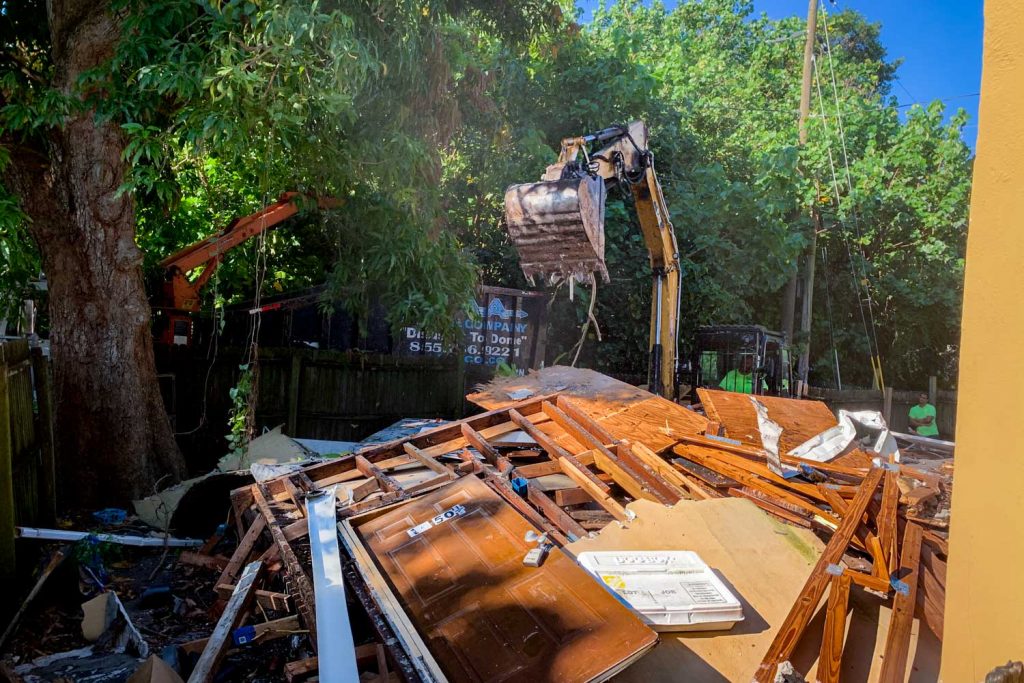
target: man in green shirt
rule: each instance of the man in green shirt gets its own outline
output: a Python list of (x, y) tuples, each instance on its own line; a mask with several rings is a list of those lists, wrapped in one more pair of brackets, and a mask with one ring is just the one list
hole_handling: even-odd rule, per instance
[(920, 393), (918, 399), (918, 404), (911, 407), (909, 411), (909, 424), (912, 431), (921, 436), (932, 437), (939, 437), (939, 431), (936, 424), (936, 408), (928, 402), (928, 395), (925, 393)]
[[(751, 394), (753, 393), (753, 367), (754, 363), (753, 356), (749, 355), (743, 355), (740, 360), (739, 368), (731, 370), (725, 375), (719, 384), (720, 388), (730, 391)], [(763, 378), (761, 380), (762, 391), (767, 391), (767, 385)]]

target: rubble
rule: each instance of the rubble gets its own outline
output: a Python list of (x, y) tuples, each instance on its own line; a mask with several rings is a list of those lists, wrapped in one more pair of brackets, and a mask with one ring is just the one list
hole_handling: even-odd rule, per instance
[[(230, 517), (201, 547), (180, 551), (175, 566), (211, 597), (202, 636), (177, 640), (176, 672), (190, 681), (207, 681), (263, 658), (262, 673), (296, 682), (319, 675), (322, 680), (531, 680), (541, 676), (568, 681), (750, 680), (935, 679), (941, 649), (948, 507), (953, 480), (950, 449), (894, 438), (870, 419), (837, 418), (821, 403), (699, 389), (702, 413), (593, 372), (555, 367), (524, 377), (497, 380), (468, 397), (487, 411), (455, 422), (409, 422), (346, 456), (311, 459), (233, 490)], [(690, 586), (663, 573), (663, 602), (645, 598), (639, 584), (607, 570), (607, 562), (665, 567), (685, 561), (710, 575)], [(693, 611), (727, 604), (730, 595), (739, 602), (702, 625)], [(686, 591), (685, 600), (672, 601), (672, 591)]]

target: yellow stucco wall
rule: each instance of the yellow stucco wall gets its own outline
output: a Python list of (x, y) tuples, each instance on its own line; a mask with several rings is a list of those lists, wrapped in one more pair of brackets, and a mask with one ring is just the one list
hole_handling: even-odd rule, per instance
[(947, 683), (979, 682), (995, 666), (1024, 658), (1024, 3), (1019, 0), (986, 0), (983, 68), (978, 138), (968, 239), (957, 424), (957, 441), (941, 679)]

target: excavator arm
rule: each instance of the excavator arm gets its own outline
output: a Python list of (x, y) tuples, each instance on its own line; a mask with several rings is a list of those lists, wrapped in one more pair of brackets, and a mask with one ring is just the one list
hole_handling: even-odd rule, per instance
[[(250, 215), (236, 219), (218, 233), (198, 241), (163, 259), (160, 264), (167, 274), (164, 301), (164, 306), (178, 310), (196, 312), (200, 311), (200, 294), (228, 252), (251, 238), (276, 227), (300, 212), (300, 192), (284, 192), (276, 202)], [(330, 198), (317, 198), (316, 203), (321, 208), (332, 208), (338, 206), (338, 200)], [(195, 279), (189, 279), (189, 274), (200, 266), (204, 269)]]
[(650, 348), (649, 387), (664, 397), (673, 398), (678, 367), (678, 328), (680, 309), (680, 279), (678, 247), (667, 207), (648, 146), (647, 128), (642, 121), (635, 121), (626, 126), (615, 126), (589, 135), (563, 139), (558, 161), (547, 169), (540, 182), (511, 186), (505, 195), (506, 221), (510, 235), (520, 254), (524, 274), (587, 280), (599, 272), (607, 282), (608, 276), (604, 261), (604, 215), (605, 185), (614, 182), (627, 186), (632, 195), (653, 273)]
[[(158, 325), (157, 341), (165, 346), (190, 345), (192, 337), (192, 321), (189, 314), (199, 312), (201, 305), (200, 293), (214, 274), (228, 252), (253, 237), (278, 226), (300, 212), (302, 195), (296, 192), (286, 192), (274, 203), (250, 215), (236, 219), (218, 233), (198, 241), (163, 259), (160, 263), (166, 274), (161, 300), (156, 307), (162, 316)], [(333, 208), (340, 205), (339, 200), (327, 197), (317, 197), (314, 202), (321, 208)], [(189, 275), (199, 267), (203, 270), (193, 279)]]

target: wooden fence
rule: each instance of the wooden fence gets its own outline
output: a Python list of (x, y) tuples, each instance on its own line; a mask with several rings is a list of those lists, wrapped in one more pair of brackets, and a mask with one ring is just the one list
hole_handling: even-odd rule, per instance
[(27, 340), (0, 342), (0, 458), (0, 576), (9, 577), (15, 573), (14, 537), (16, 525), (53, 525), (56, 515), (55, 468), (50, 383), (48, 361), (38, 348), (30, 350)]
[[(888, 411), (887, 420), (890, 428), (898, 432), (909, 432), (908, 413), (911, 407), (917, 404), (920, 391), (888, 389), (885, 393), (875, 390), (844, 390), (822, 389), (811, 387), (808, 398), (824, 401), (835, 413), (840, 409), (851, 410), (877, 410), (885, 415)], [(936, 422), (942, 439), (955, 440), (957, 391), (935, 391), (932, 401), (936, 408)], [(891, 394), (887, 411), (886, 392)]]
[[(356, 441), (400, 419), (410, 417), (458, 419), (464, 413), (464, 367), (457, 357), (415, 357), (295, 348), (259, 348), (256, 417), (257, 430), (283, 424), (286, 434), (301, 438)], [(196, 459), (192, 467), (202, 469), (204, 460), (212, 461), (226, 452), (227, 419), (231, 411), (230, 389), (237, 384), (245, 357), (239, 349), (221, 349), (214, 363), (192, 358), (162, 359), (160, 363), (165, 397), (183, 452)]]

